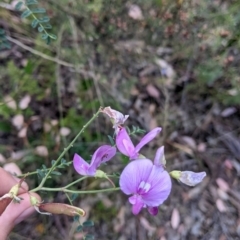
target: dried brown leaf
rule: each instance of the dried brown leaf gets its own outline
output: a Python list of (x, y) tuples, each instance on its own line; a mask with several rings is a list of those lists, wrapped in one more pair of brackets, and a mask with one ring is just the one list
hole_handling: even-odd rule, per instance
[(117, 215), (117, 218), (118, 222), (114, 224), (114, 231), (116, 232), (120, 232), (123, 227), (125, 223), (125, 215), (126, 209), (123, 205), (120, 209), (120, 210)]
[(12, 119), (12, 124), (19, 130), (23, 127), (24, 123), (24, 118), (22, 114), (19, 114), (15, 115)]
[(180, 216), (179, 212), (177, 208), (174, 208), (172, 213), (171, 220), (171, 225), (173, 229), (177, 229), (180, 223)]
[(160, 95), (160, 93), (158, 89), (152, 84), (148, 84), (146, 88), (146, 90), (150, 96), (156, 99), (159, 99)]
[(205, 152), (206, 150), (206, 144), (202, 142), (203, 143), (199, 143), (197, 147), (197, 151), (200, 152)]
[(181, 138), (185, 144), (186, 143), (191, 149), (195, 150), (196, 148), (196, 144), (195, 140), (191, 137), (187, 136), (182, 136)]
[(18, 133), (18, 137), (21, 138), (25, 138), (27, 135), (27, 127), (26, 126), (22, 128)]
[(129, 8), (128, 14), (130, 18), (134, 19), (135, 20), (142, 20), (143, 18), (142, 12), (141, 8), (137, 5), (136, 4), (132, 4)]
[(14, 110), (18, 109), (17, 108), (17, 106), (16, 101), (10, 96), (8, 95), (4, 97), (4, 103), (10, 108)]
[(229, 199), (229, 195), (224, 191), (222, 189), (218, 188), (217, 191), (218, 195), (221, 199), (226, 201), (227, 200)]
[(38, 155), (43, 157), (47, 157), (48, 155), (48, 150), (46, 146), (39, 146), (35, 148), (35, 153)]
[(169, 142), (172, 146), (192, 156), (193, 156), (193, 152), (192, 149), (184, 145), (177, 143), (173, 142)]
[(217, 199), (216, 203), (217, 209), (221, 212), (226, 212), (227, 210), (227, 208), (224, 203), (221, 199)]
[(226, 118), (227, 117), (231, 116), (232, 115), (237, 112), (237, 109), (234, 107), (229, 107), (225, 109), (221, 112), (221, 116)]
[(71, 130), (70, 129), (66, 127), (62, 127), (61, 129), (60, 127), (60, 135), (63, 136), (68, 136), (71, 132)]
[(151, 225), (147, 219), (143, 217), (140, 217), (140, 224), (148, 231), (152, 233), (156, 231), (156, 227), (152, 226)]
[(31, 96), (30, 95), (26, 95), (20, 100), (19, 104), (19, 108), (23, 110), (27, 108), (28, 107), (30, 102), (31, 102)]
[(52, 126), (50, 125), (52, 124), (50, 124), (46, 122), (45, 122), (43, 126), (44, 130), (45, 133), (46, 131), (46, 133), (51, 131)]
[(217, 178), (216, 181), (217, 184), (219, 188), (226, 192), (229, 191), (229, 186), (227, 182), (221, 178)]

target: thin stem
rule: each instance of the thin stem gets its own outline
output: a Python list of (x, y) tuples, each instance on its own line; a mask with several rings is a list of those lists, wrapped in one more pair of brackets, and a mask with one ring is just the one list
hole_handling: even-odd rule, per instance
[[(37, 174), (37, 171), (32, 171), (34, 172), (28, 172), (28, 176), (34, 175)], [(25, 174), (26, 173), (15, 176), (18, 178), (22, 178)], [(50, 168), (47, 168), (48, 171)]]
[[(59, 64), (67, 67), (74, 68), (75, 68), (75, 65), (64, 61), (60, 59), (52, 57), (36, 50), (24, 44), (19, 41), (8, 36), (5, 37), (9, 40), (9, 41), (14, 43), (24, 49), (36, 55), (41, 57), (42, 58)], [(78, 72), (82, 74), (87, 74), (87, 72), (82, 69), (80, 69), (78, 68)], [(79, 67), (83, 67), (81, 66), (83, 65), (79, 66)]]
[[(115, 188), (102, 189), (98, 190), (92, 190), (80, 191), (72, 190), (61, 188), (50, 188), (42, 187), (41, 190), (44, 191), (51, 191), (53, 192), (58, 191), (62, 191), (66, 193), (71, 193), (82, 194), (86, 194), (99, 193), (106, 192), (117, 191), (121, 189), (119, 187)], [(35, 192), (39, 190), (36, 188), (32, 190), (31, 191), (31, 192)]]
[(118, 178), (120, 178), (120, 176), (114, 175), (107, 175), (107, 177)]
[(107, 176), (107, 180), (111, 183), (113, 187), (116, 187), (112, 180), (108, 177)]
[(68, 194), (65, 192), (66, 197), (67, 195), (68, 201), (69, 201), (71, 205), (73, 205), (71, 200)]
[(77, 183), (81, 181), (83, 181), (83, 180), (88, 178), (88, 176), (85, 176), (81, 178), (76, 180), (76, 181), (73, 182), (69, 184), (62, 188), (66, 189)]
[[(16, 177), (20, 178), (25, 176), (27, 173), (27, 176), (31, 176), (32, 175), (38, 174), (38, 172), (36, 171), (32, 171), (34, 172), (30, 172), (18, 175)], [(50, 170), (52, 168), (45, 168), (47, 169), (43, 169), (46, 171)], [(57, 167), (64, 166), (66, 165), (63, 164), (61, 164)], [(74, 161), (70, 161), (68, 162), (69, 164), (73, 162)]]
[(94, 114), (92, 118), (84, 125), (80, 131), (72, 141), (63, 151), (55, 162), (49, 170), (46, 175), (42, 180), (38, 187), (32, 190), (32, 191), (36, 191), (41, 190), (46, 181), (59, 162), (65, 154), (73, 145), (78, 138), (85, 130), (98, 116), (100, 112), (100, 109), (99, 109), (96, 114)]

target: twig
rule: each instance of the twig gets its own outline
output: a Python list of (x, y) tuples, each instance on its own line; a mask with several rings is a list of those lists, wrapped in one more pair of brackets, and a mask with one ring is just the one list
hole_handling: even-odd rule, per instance
[(163, 93), (165, 98), (164, 105), (164, 115), (163, 113), (164, 117), (163, 124), (163, 129), (166, 129), (163, 132), (163, 142), (166, 138), (166, 134), (167, 132), (166, 130), (168, 125), (169, 111), (169, 107), (170, 95), (168, 90), (166, 86), (163, 83)]
[[(64, 61), (57, 58), (55, 58), (40, 52), (28, 46), (27, 46), (19, 41), (8, 36), (6, 38), (11, 42), (12, 42), (26, 50), (47, 60), (57, 63), (57, 64), (72, 68), (75, 68), (76, 66), (75, 65)], [(78, 67), (84, 67), (81, 65), (79, 66)]]

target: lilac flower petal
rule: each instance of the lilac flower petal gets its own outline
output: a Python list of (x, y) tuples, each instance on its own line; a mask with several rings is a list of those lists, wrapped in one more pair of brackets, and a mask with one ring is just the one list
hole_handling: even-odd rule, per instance
[(127, 140), (123, 139), (123, 144), (127, 153), (129, 153), (126, 155), (130, 157), (130, 159), (136, 159), (138, 155), (138, 154), (135, 153), (134, 148), (132, 148), (132, 143), (129, 143)]
[(106, 145), (107, 149), (106, 147), (106, 151), (102, 159), (101, 163), (104, 163), (112, 159), (116, 154), (116, 147), (110, 146), (111, 145)]
[(130, 197), (128, 198), (130, 199), (128, 199), (131, 204), (133, 205), (137, 203), (137, 201), (138, 195), (134, 195)]
[(148, 207), (148, 211), (151, 215), (156, 216), (158, 213), (158, 207)]
[(140, 212), (144, 205), (144, 204), (140, 196), (135, 195), (131, 197), (130, 196), (129, 201), (130, 203), (134, 202), (134, 203), (132, 207), (132, 212), (135, 216), (136, 215)]
[(91, 162), (89, 171), (96, 170), (98, 168), (101, 163), (109, 161), (116, 153), (116, 148), (109, 145), (104, 145), (100, 147), (94, 152)]
[(171, 179), (167, 171), (162, 171), (162, 167), (156, 166), (154, 165), (152, 169), (151, 173), (148, 179), (148, 183), (150, 183), (151, 187), (149, 191), (146, 194), (142, 195), (143, 202), (147, 205), (150, 206), (158, 206), (164, 202), (168, 197), (170, 193), (172, 185)]
[(140, 160), (135, 160), (129, 163), (124, 169), (120, 177), (119, 183), (121, 189), (124, 193), (128, 195), (137, 193), (138, 189), (139, 186), (142, 181), (147, 181), (153, 167), (151, 160), (147, 159), (142, 159)]
[(86, 161), (77, 154), (74, 154), (73, 163), (73, 165), (76, 171), (81, 175), (88, 175), (88, 170), (90, 166)]
[(156, 137), (159, 132), (160, 134), (161, 129), (162, 128), (158, 127), (154, 129), (144, 136), (135, 148), (135, 152), (139, 152), (141, 148), (149, 142), (154, 138)]
[(123, 154), (127, 156), (131, 156), (134, 152), (134, 148), (135, 148), (125, 128), (121, 128), (123, 129), (120, 129), (117, 135), (116, 140), (116, 144), (119, 151)]
[(154, 161), (154, 165), (157, 166), (165, 166), (166, 164), (166, 162), (164, 154), (164, 146), (163, 146), (159, 148), (158, 149), (155, 156)]
[(201, 182), (206, 175), (206, 173), (205, 172), (201, 172), (197, 173), (190, 171), (185, 171), (181, 172), (180, 178), (178, 180), (185, 184), (189, 186), (194, 186)]

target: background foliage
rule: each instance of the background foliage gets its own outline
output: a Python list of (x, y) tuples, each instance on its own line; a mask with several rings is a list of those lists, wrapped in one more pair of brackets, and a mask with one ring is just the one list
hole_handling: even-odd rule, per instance
[[(91, 218), (95, 223), (94, 233), (97, 239), (165, 239), (211, 239), (232, 239), (239, 237), (237, 230), (238, 215), (232, 210), (238, 208), (231, 200), (224, 202), (229, 211), (221, 212), (215, 202), (222, 197), (213, 192), (217, 189), (215, 182), (216, 178), (223, 178), (238, 192), (236, 176), (238, 171), (234, 168), (239, 160), (240, 77), (239, 73), (240, 45), (240, 17), (239, 12), (240, 2), (236, 0), (195, 1), (141, 0), (131, 1), (109, 0), (13, 1), (1, 0), (0, 6), (0, 145), (2, 164), (15, 161), (24, 172), (32, 171), (44, 165), (49, 166), (59, 153), (100, 106), (110, 106), (130, 115), (129, 126), (136, 125), (147, 130), (160, 125), (164, 130), (161, 138), (146, 150), (154, 157), (154, 149), (164, 143), (166, 147), (168, 164), (180, 169), (186, 165), (195, 170), (207, 170), (211, 184), (200, 189), (202, 200), (190, 196), (188, 190), (176, 183), (171, 199), (163, 206), (157, 219), (149, 218), (144, 214), (135, 219), (129, 212), (129, 207), (124, 196), (114, 195), (80, 196), (75, 203), (88, 210)], [(11, 239), (21, 239), (19, 235), (40, 239), (75, 239), (81, 239), (82, 234), (76, 235), (73, 221), (63, 218), (39, 217), (30, 222), (31, 228), (18, 226), (13, 234)], [(90, 159), (90, 155), (100, 144), (109, 142), (107, 135), (112, 134), (111, 124), (102, 117), (95, 122), (90, 131), (86, 132), (66, 157), (67, 162), (71, 160), (73, 153), (77, 152), (86, 159)], [(70, 167), (62, 172), (66, 178), (53, 178), (50, 185), (64, 184), (66, 180), (79, 178)], [(105, 167), (116, 172), (120, 171), (126, 163), (123, 159), (119, 159)], [(105, 186), (105, 182), (88, 181), (80, 188), (93, 188)], [(176, 228), (172, 227), (173, 209), (178, 210), (181, 220)], [(66, 197), (59, 194), (53, 196), (43, 195), (43, 199), (67, 201)], [(34, 187), (37, 183), (38, 177), (31, 177), (28, 183)], [(232, 161), (232, 170), (226, 169), (225, 162), (228, 158)], [(225, 214), (236, 222), (232, 224), (223, 220)], [(203, 209), (209, 204), (213, 205), (208, 212)], [(214, 213), (214, 220), (210, 213)]]

